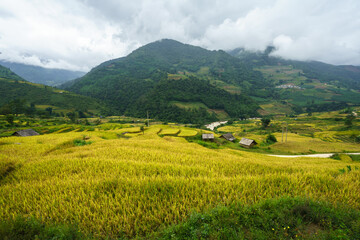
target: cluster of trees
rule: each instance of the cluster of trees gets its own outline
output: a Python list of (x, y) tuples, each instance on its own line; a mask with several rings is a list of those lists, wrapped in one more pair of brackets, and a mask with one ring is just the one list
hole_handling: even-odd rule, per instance
[(175, 101), (182, 102), (201, 103), (210, 109), (223, 109), (231, 117), (238, 118), (242, 118), (246, 116), (256, 116), (259, 114), (255, 111), (260, 107), (252, 100), (244, 95), (233, 95), (224, 90), (214, 87), (207, 81), (192, 77), (186, 79), (174, 80), (163, 80), (151, 91), (146, 95), (142, 97), (133, 105), (127, 109), (126, 114), (138, 117), (145, 117), (146, 112), (150, 111), (154, 117), (164, 121), (172, 121), (188, 123), (200, 123), (218, 120), (215, 114), (211, 114), (204, 108), (183, 109), (172, 104)]
[(129, 114), (136, 117), (145, 117), (148, 111), (152, 119), (153, 118), (158, 119), (167, 122), (177, 122), (182, 123), (203, 124), (208, 122), (217, 121), (218, 119), (214, 114), (210, 114), (207, 110), (203, 108), (195, 109), (184, 109), (177, 107), (173, 105), (161, 102), (156, 105), (147, 105), (142, 109), (135, 108), (133, 109), (129, 109)]
[(26, 106), (26, 101), (24, 100), (16, 99), (12, 101), (11, 101), (6, 104), (2, 105), (0, 108), (0, 115), (7, 115), (11, 114), (12, 115), (22, 114), (26, 114), (30, 116), (34, 115), (37, 111), (34, 103), (31, 103), (30, 106)]
[(15, 114), (24, 113), (30, 115), (41, 115), (51, 113), (49, 109), (45, 112), (35, 108), (34, 105), (49, 105), (58, 107), (64, 109), (77, 109), (78, 111), (87, 112), (91, 109), (96, 109), (104, 112), (107, 108), (106, 104), (99, 103), (99, 101), (88, 97), (66, 92), (62, 92), (54, 88), (42, 85), (35, 85), (25, 81), (21, 81), (4, 79), (3, 80), (0, 75), (0, 105), (2, 114)]
[(345, 120), (345, 124), (347, 127), (351, 127), (353, 125), (353, 121), (357, 118), (356, 117), (353, 113), (349, 113), (346, 117)]
[(309, 115), (314, 112), (322, 112), (335, 111), (341, 109), (347, 108), (349, 106), (347, 103), (343, 102), (339, 102), (323, 103), (315, 103), (315, 101), (310, 101), (312, 102), (308, 102), (306, 107), (306, 111), (308, 114)]
[(5, 104), (0, 107), (0, 115), (5, 115), (5, 120), (12, 126), (17, 115), (24, 114), (29, 117), (34, 117), (36, 116), (45, 118), (56, 117), (67, 117), (70, 121), (74, 123), (80, 118), (87, 118), (86, 114), (82, 110), (71, 111), (66, 113), (62, 112), (54, 112), (52, 107), (48, 107), (44, 109), (38, 109), (34, 103), (30, 103), (29, 106), (26, 101), (22, 99), (16, 99)]

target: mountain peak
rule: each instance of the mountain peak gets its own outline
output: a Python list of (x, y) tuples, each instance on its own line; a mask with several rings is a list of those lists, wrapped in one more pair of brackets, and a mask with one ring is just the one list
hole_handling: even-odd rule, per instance
[(153, 42), (154, 43), (168, 43), (179, 44), (184, 45), (184, 43), (182, 43), (179, 41), (173, 39), (163, 38), (165, 39), (161, 39)]
[(176, 54), (176, 55), (180, 54), (185, 51), (187, 52), (189, 51), (200, 50), (203, 52), (209, 51), (208, 50), (198, 47), (187, 44), (182, 43), (178, 41), (171, 39), (161, 39), (156, 41), (145, 45), (132, 52), (130, 55), (134, 54), (134, 53), (146, 51), (148, 53), (157, 52), (159, 53), (168, 55), (169, 54)]

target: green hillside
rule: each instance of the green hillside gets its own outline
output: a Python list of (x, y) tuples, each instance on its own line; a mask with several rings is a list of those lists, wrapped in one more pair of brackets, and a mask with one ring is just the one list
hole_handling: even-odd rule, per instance
[(96, 113), (105, 110), (104, 105), (89, 97), (82, 96), (66, 91), (43, 85), (28, 82), (4, 67), (0, 66), (0, 108), (5, 105), (15, 100), (24, 100), (26, 105), (35, 104), (38, 109), (50, 107), (55, 111), (74, 111), (91, 112)]
[[(176, 105), (171, 103), (171, 100), (186, 102), (193, 101), (189, 95), (195, 95), (199, 93), (191, 91), (192, 86), (187, 87), (176, 96), (164, 98), (161, 105), (145, 109), (144, 104), (138, 104), (153, 95), (150, 102), (159, 101), (153, 97), (159, 97), (168, 90), (171, 92), (175, 82), (182, 79), (186, 85), (196, 83), (195, 78), (202, 81), (200, 84), (202, 89), (214, 89), (217, 101), (223, 104), (214, 105), (200, 95), (196, 101), (205, 105), (208, 109), (225, 110), (230, 117), (238, 117), (242, 115), (257, 116), (258, 105), (252, 103), (245, 107), (237, 99), (240, 97), (232, 97), (222, 89), (242, 95), (241, 99), (245, 98), (248, 93), (264, 93), (270, 85), (262, 76), (262, 74), (249, 68), (238, 59), (222, 51), (209, 51), (202, 48), (180, 43), (173, 40), (163, 40), (149, 44), (138, 49), (126, 57), (113, 60), (104, 63), (95, 68), (83, 77), (65, 85), (66, 89), (103, 100), (110, 104), (121, 113), (127, 113), (142, 117), (146, 117), (146, 110), (152, 110), (160, 119), (177, 121), (178, 117), (169, 117), (164, 114), (156, 114), (166, 108), (170, 108), (178, 114), (183, 114), (183, 110)], [(236, 111), (230, 110), (234, 104), (239, 105)], [(199, 110), (192, 108), (193, 113)], [(207, 98), (213, 98), (210, 93)], [(199, 89), (199, 85), (194, 87)]]
[[(190, 78), (177, 80), (167, 79), (161, 81), (150, 91), (127, 110), (127, 114), (139, 117), (143, 116), (143, 112), (150, 111), (153, 117), (169, 121), (173, 121), (189, 123), (200, 123), (204, 121), (213, 121), (217, 119), (216, 109), (222, 109), (230, 116), (244, 118), (256, 114), (254, 111), (260, 107), (252, 100), (244, 95), (233, 95), (226, 91), (218, 88), (212, 85), (207, 81), (190, 76)], [(174, 103), (170, 105), (167, 103)]]
[(276, 49), (273, 47), (269, 47), (263, 52), (254, 52), (239, 48), (228, 52), (229, 54), (238, 58), (249, 66), (253, 68), (274, 66), (291, 66), (299, 71), (305, 77), (309, 79), (316, 79), (324, 83), (332, 84), (337, 87), (350, 88), (348, 89), (360, 90), (360, 66), (343, 65), (337, 66), (317, 61), (304, 61), (288, 60), (278, 57), (271, 55), (271, 53)]
[(263, 98), (258, 100), (266, 113), (288, 113), (305, 111), (309, 112), (324, 111), (330, 111), (344, 108), (350, 105), (360, 105), (360, 67), (352, 66), (336, 66), (320, 62), (312, 61), (307, 62), (301, 61), (287, 60), (269, 55), (274, 49), (270, 47), (263, 52), (252, 52), (241, 49), (236, 49), (228, 53), (235, 56), (255, 70), (262, 72), (264, 78), (273, 83), (275, 88), (276, 99)]
[(23, 80), (22, 78), (17, 75), (9, 69), (0, 65), (0, 77), (2, 78), (15, 80), (20, 81), (18, 80)]

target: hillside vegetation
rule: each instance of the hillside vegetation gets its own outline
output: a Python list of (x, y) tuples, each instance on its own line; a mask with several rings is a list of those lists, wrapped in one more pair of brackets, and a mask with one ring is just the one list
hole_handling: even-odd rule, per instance
[[(206, 81), (192, 77), (187, 78), (189, 79), (170, 80), (166, 79), (161, 81), (148, 93), (139, 99), (134, 106), (130, 107), (126, 112), (126, 114), (131, 116), (142, 117), (144, 112), (150, 111), (152, 118), (161, 119), (165, 121), (173, 121), (187, 123), (199, 123), (217, 121), (217, 116), (213, 111), (211, 115), (209, 109), (222, 109), (230, 116), (246, 117), (247, 116), (256, 115), (253, 111), (260, 107), (254, 101), (242, 95), (233, 95), (224, 90), (215, 87), (211, 85)], [(195, 106), (187, 108), (178, 107), (179, 103), (198, 103), (202, 104), (198, 108)], [(178, 104), (169, 105), (169, 103), (174, 102), (175, 100)]]
[[(105, 106), (94, 99), (76, 94), (70, 92), (39, 84), (31, 83), (23, 79), (5, 67), (0, 66), (0, 108), (15, 101), (24, 101), (26, 106), (34, 105), (38, 108), (52, 108), (58, 112), (63, 111), (74, 111), (74, 110), (86, 112), (92, 112), (96, 113), (106, 110)], [(19, 114), (24, 112), (15, 112)]]
[(266, 80), (272, 82), (275, 89), (276, 98), (256, 98), (263, 109), (262, 114), (288, 114), (306, 112), (332, 111), (344, 108), (349, 105), (360, 105), (360, 68), (355, 66), (336, 66), (320, 62), (312, 61), (300, 61), (288, 60), (272, 55), (274, 48), (269, 47), (263, 52), (253, 52), (242, 49), (236, 49), (228, 53), (240, 59), (243, 63), (256, 70), (261, 72)]
[(316, 61), (301, 61), (289, 60), (278, 57), (272, 53), (276, 50), (274, 47), (269, 47), (263, 52), (254, 52), (245, 50), (240, 48), (229, 51), (229, 54), (238, 58), (252, 67), (273, 66), (291, 66), (296, 69), (300, 70), (306, 78), (313, 79), (318, 79), (319, 81), (337, 86), (356, 90), (360, 90), (360, 67), (358, 66), (343, 65), (337, 66)]
[(0, 65), (0, 77), (2, 78), (16, 80), (23, 80), (22, 78), (17, 75), (9, 69)]

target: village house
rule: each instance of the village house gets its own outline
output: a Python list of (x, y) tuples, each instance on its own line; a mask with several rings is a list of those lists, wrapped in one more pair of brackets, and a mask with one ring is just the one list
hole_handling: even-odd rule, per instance
[(214, 139), (214, 134), (202, 134), (202, 140), (208, 140), (213, 141)]
[(233, 142), (235, 139), (235, 138), (231, 133), (227, 133), (222, 135), (221, 134), (220, 138), (223, 138), (229, 141)]
[(275, 88), (290, 89), (303, 89), (300, 87), (295, 85), (289, 84), (285, 84), (278, 86)]
[(38, 133), (32, 129), (27, 129), (23, 130), (20, 130), (16, 132), (13, 133), (12, 136), (18, 136), (22, 137), (33, 136), (39, 135), (39, 133)]
[(257, 145), (257, 142), (255, 140), (244, 138), (242, 138), (239, 143), (242, 147), (248, 148), (252, 148), (253, 146)]

